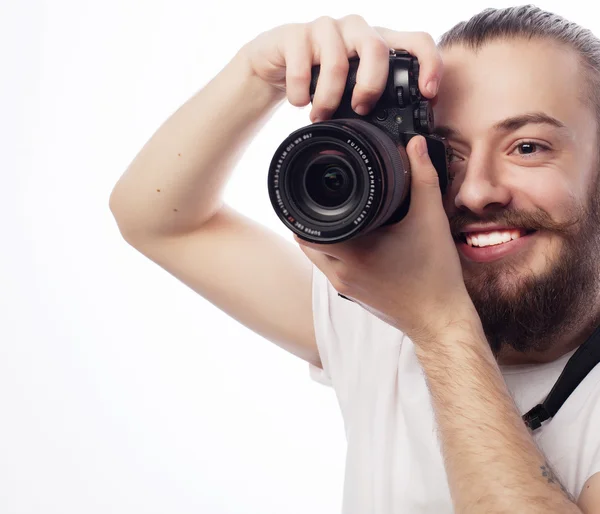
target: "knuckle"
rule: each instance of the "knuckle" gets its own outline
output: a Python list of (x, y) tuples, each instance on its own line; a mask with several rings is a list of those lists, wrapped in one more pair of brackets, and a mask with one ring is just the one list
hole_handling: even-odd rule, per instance
[(389, 48), (384, 39), (377, 34), (374, 35), (374, 36), (367, 39), (363, 44), (363, 48), (374, 54), (376, 58), (383, 57), (387, 57), (389, 54)]
[(327, 66), (326, 70), (328, 74), (333, 76), (336, 78), (341, 77), (346, 78), (349, 68), (349, 63), (347, 59), (343, 58), (339, 58)]
[(279, 36), (283, 36), (283, 37), (287, 36), (291, 33), (293, 33), (297, 30), (295, 26), (299, 24), (285, 24), (276, 27), (265, 33), (270, 34), (268, 33), (273, 34)]
[(296, 44), (299, 42), (303, 43), (308, 42), (310, 31), (309, 25), (305, 23), (295, 23), (282, 26), (282, 31), (283, 37), (292, 43)]
[(435, 170), (432, 168), (426, 170), (426, 172), (422, 174), (419, 178), (419, 183), (425, 187), (429, 187), (437, 189), (439, 186), (439, 178)]
[(285, 34), (286, 33), (295, 28), (298, 24), (296, 23), (286, 23), (288, 24), (283, 24), (276, 27), (271, 30), (273, 32), (280, 32)]
[(336, 24), (336, 20), (330, 16), (325, 15), (317, 18), (312, 22), (313, 25), (317, 27), (324, 26), (329, 26), (334, 25)]
[(435, 46), (435, 42), (432, 36), (427, 32), (422, 31), (418, 31), (414, 33), (415, 37), (427, 44), (429, 44)]
[(308, 23), (296, 23), (289, 25), (290, 29), (287, 33), (296, 35), (294, 37), (299, 37), (305, 39), (309, 37), (310, 31), (310, 27)]
[(363, 24), (363, 25), (367, 24), (366, 20), (361, 16), (357, 14), (353, 13), (352, 13), (345, 16), (340, 20), (344, 22), (352, 25)]
[(293, 82), (305, 84), (304, 83), (310, 82), (311, 78), (311, 70), (307, 68), (300, 69), (288, 69), (287, 76), (287, 80)]
[(253, 44), (259, 45), (259, 47), (265, 46), (269, 44), (271, 39), (278, 36), (280, 32), (281, 27), (277, 27), (272, 29), (263, 31), (257, 34), (252, 41)]

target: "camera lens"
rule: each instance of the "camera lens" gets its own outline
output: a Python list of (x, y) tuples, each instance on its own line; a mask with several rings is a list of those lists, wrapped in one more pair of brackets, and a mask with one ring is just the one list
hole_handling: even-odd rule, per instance
[(344, 185), (344, 181), (346, 177), (344, 172), (340, 168), (332, 167), (325, 171), (326, 172), (323, 178), (323, 182), (325, 186), (331, 191), (335, 192), (339, 192)]
[(283, 196), (298, 217), (309, 223), (331, 224), (348, 217), (357, 207), (360, 202), (360, 191), (364, 190), (365, 180), (357, 170), (359, 164), (356, 160), (341, 143), (320, 138), (315, 138), (288, 156), (283, 179)]
[(315, 243), (337, 243), (368, 232), (380, 226), (397, 221), (408, 211), (409, 165), (404, 146), (398, 145), (382, 130), (365, 121), (356, 119), (339, 119), (310, 125), (291, 133), (281, 144), (271, 160), (268, 182), (270, 200), (279, 218), (294, 232), (304, 239)]
[(350, 197), (356, 182), (352, 177), (352, 171), (349, 167), (339, 156), (321, 155), (308, 164), (305, 176), (305, 186), (307, 194), (315, 203), (327, 208), (333, 208), (338, 207), (347, 201)]

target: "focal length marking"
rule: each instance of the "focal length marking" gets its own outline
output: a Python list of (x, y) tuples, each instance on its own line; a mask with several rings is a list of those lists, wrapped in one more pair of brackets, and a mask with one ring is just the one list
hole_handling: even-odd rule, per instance
[(279, 185), (279, 181), (282, 164), (292, 149), (300, 143), (313, 137), (313, 133), (304, 134), (297, 138), (287, 146), (278, 159), (273, 178), (273, 184), (278, 205), (282, 212), (288, 219), (291, 217), (282, 200)]
[(353, 222), (354, 225), (358, 225), (363, 222), (367, 214), (367, 212), (371, 207), (373, 203), (375, 191), (375, 180), (368, 156), (360, 146), (356, 142), (349, 138), (346, 143), (359, 154), (367, 169), (369, 177), (369, 195), (366, 203), (358, 217)]

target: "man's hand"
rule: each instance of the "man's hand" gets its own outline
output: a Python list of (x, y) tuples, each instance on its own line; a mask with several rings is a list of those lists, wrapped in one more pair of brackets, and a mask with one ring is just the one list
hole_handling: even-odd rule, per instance
[(345, 242), (328, 245), (309, 243), (294, 235), (302, 250), (313, 263), (326, 275), (333, 286), (339, 293), (352, 299), (381, 319), (407, 334), (417, 346), (431, 344), (450, 326), (459, 325), (480, 331), (480, 320), (464, 284), (460, 261), (443, 206), (437, 173), (427, 153), (426, 140), (421, 136), (414, 136), (406, 147), (411, 167), (411, 195), (409, 212), (400, 222), (386, 227), (380, 227), (367, 234)]

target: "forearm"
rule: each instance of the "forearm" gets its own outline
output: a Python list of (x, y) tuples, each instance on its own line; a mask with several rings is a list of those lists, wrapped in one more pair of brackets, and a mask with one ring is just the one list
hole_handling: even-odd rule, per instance
[(189, 231), (198, 227), (220, 208), (226, 185), (236, 164), (247, 145), (285, 97), (284, 93), (276, 90), (251, 74), (248, 64), (240, 51), (217, 76), (176, 111), (156, 132), (140, 151), (116, 185), (111, 195), (110, 206), (122, 232), (133, 237), (141, 237)]
[(450, 489), (456, 514), (493, 513), (558, 513), (562, 514), (581, 513), (550, 468), (523, 421), (511, 397), (482, 331), (446, 334), (444, 340), (427, 345), (428, 351), (417, 347), (417, 353), (423, 367), (432, 399)]

